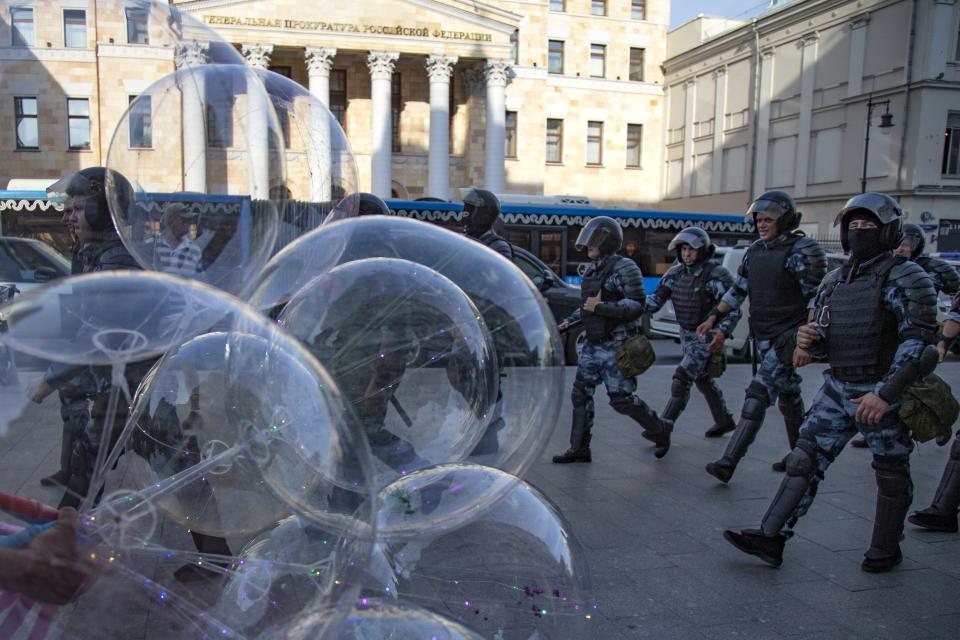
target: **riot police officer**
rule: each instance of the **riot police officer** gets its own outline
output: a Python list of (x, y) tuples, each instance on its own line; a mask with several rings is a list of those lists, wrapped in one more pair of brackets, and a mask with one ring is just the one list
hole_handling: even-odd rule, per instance
[(819, 290), (815, 307), (815, 321), (798, 329), (798, 346), (817, 357), (825, 357), (830, 367), (802, 427), (797, 444), (787, 459), (787, 472), (758, 529), (725, 532), (725, 538), (742, 551), (756, 556), (775, 566), (781, 565), (783, 548), (798, 519), (808, 511), (826, 470), (857, 430), (865, 436), (871, 450), (878, 491), (872, 542), (860, 567), (867, 572), (888, 571), (902, 561), (899, 543), (913, 492), (908, 460), (914, 444), (898, 412), (903, 391), (935, 368), (938, 356), (931, 343), (936, 329), (936, 296), (931, 280), (919, 265), (890, 253), (900, 242), (901, 209), (894, 199), (884, 194), (867, 193), (852, 197), (837, 217), (843, 249), (851, 253), (851, 261), (828, 274)]
[[(722, 457), (706, 466), (707, 472), (723, 482), (728, 482), (761, 427), (768, 407), (776, 401), (783, 416), (790, 447), (795, 445), (804, 411), (800, 390), (801, 379), (794, 369), (795, 355), (803, 363), (804, 355), (795, 353), (797, 328), (807, 320), (808, 307), (826, 270), (826, 254), (817, 242), (797, 231), (801, 216), (792, 197), (783, 191), (768, 191), (753, 202), (747, 214), (753, 221), (760, 237), (746, 251), (734, 284), (697, 330), (701, 337), (711, 330), (721, 315), (739, 307), (749, 294), (751, 332), (761, 356), (760, 366), (746, 390), (740, 421)], [(784, 460), (774, 464), (774, 470), (784, 471)]]
[(371, 215), (391, 215), (390, 209), (382, 199), (374, 194), (365, 192), (360, 192), (358, 199), (358, 216)]
[(704, 434), (708, 437), (718, 437), (735, 429), (736, 425), (726, 406), (723, 396), (714, 379), (706, 371), (712, 353), (722, 350), (724, 341), (733, 331), (741, 315), (740, 309), (734, 309), (724, 315), (715, 329), (709, 342), (697, 336), (696, 328), (734, 283), (733, 276), (719, 261), (713, 258), (716, 248), (706, 231), (698, 227), (688, 227), (676, 235), (667, 249), (676, 252), (677, 261), (662, 277), (656, 291), (646, 297), (646, 313), (656, 313), (668, 300), (672, 300), (677, 320), (681, 328), (680, 334), (683, 357), (672, 378), (671, 397), (661, 415), (661, 419), (672, 422), (682, 413), (688, 402), (693, 383), (704, 396), (715, 424)]
[[(911, 223), (905, 223), (902, 230), (903, 234), (903, 239), (899, 246), (893, 251), (894, 255), (902, 256), (917, 263), (929, 274), (937, 294), (943, 292), (952, 296), (960, 292), (960, 274), (947, 262), (937, 257), (922, 255), (926, 244), (923, 231), (918, 225)], [(851, 442), (851, 446), (859, 448), (867, 448), (866, 440), (860, 437)]]
[(513, 254), (512, 245), (494, 231), (494, 226), (500, 217), (501, 209), (500, 202), (496, 195), (486, 189), (472, 188), (464, 198), (462, 223), (464, 231), (468, 236), (499, 253), (509, 260), (513, 260)]
[[(929, 507), (911, 514), (908, 519), (913, 524), (930, 530), (954, 533), (958, 532), (958, 509), (960, 509), (960, 431), (958, 431), (952, 444), (948, 460), (932, 502)], [(937, 338), (937, 344), (940, 361), (944, 358), (949, 346), (960, 333), (960, 294), (954, 298), (953, 305), (944, 322)]]
[(669, 449), (672, 424), (660, 419), (646, 403), (635, 395), (637, 379), (625, 377), (617, 368), (616, 353), (623, 341), (640, 331), (645, 299), (642, 274), (638, 266), (630, 259), (617, 254), (623, 239), (622, 231), (618, 223), (605, 215), (592, 219), (586, 224), (576, 240), (577, 250), (586, 249), (592, 261), (585, 271), (581, 288), (582, 305), (558, 326), (564, 332), (575, 322), (582, 321), (586, 340), (580, 357), (571, 395), (573, 413), (570, 447), (565, 453), (553, 457), (553, 463), (591, 462), (590, 444), (594, 415), (593, 396), (597, 385), (602, 381), (606, 387), (611, 405), (617, 412), (633, 418), (656, 444), (655, 456), (662, 458)]

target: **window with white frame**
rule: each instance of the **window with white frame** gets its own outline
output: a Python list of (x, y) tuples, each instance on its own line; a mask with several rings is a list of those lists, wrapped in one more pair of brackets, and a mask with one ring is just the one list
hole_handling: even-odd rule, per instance
[(14, 97), (16, 144), (16, 149), (34, 150), (39, 149), (38, 108), (36, 97)]
[(515, 159), (517, 156), (517, 111), (506, 111), (505, 116), (505, 157)]
[(34, 10), (30, 7), (12, 7), (10, 10), (12, 30), (11, 31), (11, 42), (12, 46), (33, 46), (35, 37), (34, 30)]
[(587, 127), (586, 164), (592, 166), (598, 166), (602, 165), (603, 159), (603, 122), (597, 121), (589, 121)]
[(86, 10), (81, 9), (63, 9), (63, 24), (64, 46), (68, 48), (87, 48)]
[(564, 42), (560, 40), (548, 40), (548, 72), (555, 74), (564, 74)]
[(130, 113), (128, 118), (129, 126), (129, 144), (130, 148), (148, 149), (153, 147), (152, 142), (152, 98), (149, 94), (139, 96), (130, 96)]
[(89, 99), (85, 98), (67, 98), (68, 126), (68, 148), (71, 150), (90, 150), (91, 131)]
[(127, 7), (125, 10), (127, 33), (127, 42), (131, 44), (149, 44), (149, 18), (147, 9), (140, 7)]
[(606, 46), (601, 44), (590, 44), (590, 53), (589, 72), (591, 77), (598, 78), (604, 78), (606, 75), (606, 69), (605, 65), (606, 57)]
[(563, 119), (547, 119), (546, 134), (546, 163), (558, 164), (562, 162), (563, 150)]
[(643, 124), (627, 124), (626, 155), (626, 168), (642, 168), (642, 150)]

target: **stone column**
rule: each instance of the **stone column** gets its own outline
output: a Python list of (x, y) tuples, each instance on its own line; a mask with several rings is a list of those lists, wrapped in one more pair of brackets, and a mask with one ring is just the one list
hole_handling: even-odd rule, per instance
[(815, 34), (808, 34), (801, 39), (801, 92), (798, 133), (795, 173), (795, 197), (801, 198), (806, 196), (808, 177), (811, 136), (814, 84), (817, 53), (817, 43), (819, 36)]
[(371, 192), (382, 198), (391, 197), (392, 175), (392, 153), (391, 134), (392, 130), (391, 105), (391, 85), (395, 64), (399, 57), (397, 52), (373, 51), (368, 56), (367, 61), (371, 76), (371, 95), (372, 109), (371, 132)]
[(425, 60), (429, 78), (429, 96), (430, 100), (428, 182), (427, 195), (444, 199), (449, 197), (449, 167), (450, 157), (449, 124), (450, 80), (457, 57), (438, 55), (431, 55)]
[[(271, 121), (270, 113), (272, 107), (263, 85), (256, 74), (250, 74), (247, 81), (247, 117), (246, 130), (249, 173), (250, 194), (253, 199), (265, 199), (269, 198), (270, 182), (269, 124)], [(273, 48), (273, 44), (242, 44), (241, 50), (248, 64), (255, 70), (267, 71)]]
[(848, 74), (848, 80), (847, 97), (855, 96), (862, 93), (863, 70), (865, 57), (867, 26), (870, 20), (868, 13), (854, 19), (850, 24), (850, 52)]
[(685, 93), (684, 132), (682, 167), (683, 175), (681, 188), (683, 197), (687, 198), (691, 196), (693, 179), (695, 167), (693, 165), (693, 146), (695, 134), (694, 129), (694, 116), (696, 85), (695, 80), (691, 79), (684, 83)]
[(488, 59), (484, 68), (486, 87), (485, 169), (485, 188), (496, 193), (503, 193), (505, 186), (505, 92), (512, 61), (504, 59)]
[[(308, 164), (310, 199), (314, 202), (324, 202), (330, 200), (332, 195), (331, 187), (333, 178), (332, 172), (330, 130), (332, 114), (311, 109), (309, 125)], [(305, 54), (309, 79), (309, 90), (325, 107), (330, 108), (330, 73), (337, 50), (330, 48), (307, 47)]]
[[(183, 190), (204, 193), (207, 189), (206, 178), (206, 159), (207, 141), (206, 137), (205, 88), (204, 75), (196, 70), (192, 73), (188, 71), (181, 74), (180, 86), (181, 90), (183, 131), (182, 154), (182, 164)], [(175, 65), (178, 70), (188, 70), (207, 63), (209, 59), (209, 42), (187, 41), (177, 45), (175, 51)]]
[(759, 105), (757, 121), (755, 160), (752, 198), (756, 198), (766, 190), (768, 156), (769, 148), (770, 118), (770, 106), (772, 95), (774, 64), (774, 52), (771, 48), (761, 52), (761, 73), (759, 91)]
[(713, 146), (712, 159), (713, 157), (712, 178), (711, 182), (712, 188), (712, 193), (721, 193), (723, 189), (722, 181), (724, 133), (725, 129), (725, 116), (727, 81), (726, 67), (719, 67), (714, 71), (715, 87)]

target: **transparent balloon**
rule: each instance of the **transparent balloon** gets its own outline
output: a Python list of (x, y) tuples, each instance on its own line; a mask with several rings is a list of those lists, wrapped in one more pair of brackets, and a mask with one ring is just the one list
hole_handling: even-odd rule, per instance
[(377, 638), (388, 638), (392, 640), (482, 640), (482, 636), (451, 620), (437, 614), (406, 603), (364, 598), (358, 606), (346, 616), (336, 620), (327, 612), (313, 612), (282, 629), (282, 635), (269, 636), (294, 640), (303, 640), (319, 638), (347, 640), (365, 640)]
[(339, 122), (323, 102), (302, 85), (280, 74), (264, 69), (256, 69), (276, 112), (283, 135), (288, 183), (287, 187), (276, 186), (272, 199), (282, 204), (280, 222), (274, 254), (294, 240), (324, 223), (357, 215), (359, 184), (357, 164), (349, 142)]
[[(246, 66), (230, 64), (190, 64), (158, 80), (133, 100), (114, 131), (107, 155), (107, 199), (114, 224), (130, 254), (145, 268), (204, 282), (241, 297), (274, 251), (282, 207), (287, 202), (286, 157), (283, 132), (275, 110), (258, 74)], [(150, 134), (147, 140), (144, 119), (149, 119)]]
[(485, 428), (485, 441), (471, 452), (468, 461), (492, 466), (520, 476), (542, 451), (554, 428), (563, 398), (563, 349), (552, 315), (539, 292), (520, 270), (497, 253), (467, 238), (426, 223), (398, 217), (366, 216), (325, 225), (291, 244), (268, 263), (250, 301), (260, 309), (275, 310), (289, 302), (310, 281), (340, 264), (374, 257), (397, 258), (423, 265), (447, 278), (467, 295), (479, 312), (493, 340), (500, 380), (498, 396)]
[(497, 397), (498, 374), (493, 342), (476, 307), (461, 289), (436, 271), (410, 261), (391, 258), (372, 258), (345, 263), (315, 278), (291, 300), (277, 320), (284, 330), (299, 339), (326, 367), (353, 410), (357, 429), (368, 437), (378, 470), (376, 483), (380, 488), (397, 478), (440, 462), (465, 460), (481, 443)]
[(500, 471), (476, 465), (463, 465), (461, 469), (449, 473), (447, 478), (467, 491), (473, 486), (502, 485), (510, 487), (505, 496), (462, 527), (435, 530), (414, 540), (392, 543), (375, 549), (374, 554), (383, 553), (393, 569), (394, 584), (384, 585), (395, 597), (456, 621), (486, 638), (525, 640), (532, 637), (548, 639), (583, 639), (601, 637), (594, 620), (596, 613), (588, 567), (583, 552), (558, 508), (535, 488)]

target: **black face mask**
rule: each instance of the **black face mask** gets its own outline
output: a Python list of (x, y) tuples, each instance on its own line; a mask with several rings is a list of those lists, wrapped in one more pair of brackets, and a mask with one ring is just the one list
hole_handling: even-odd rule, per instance
[(881, 230), (878, 228), (870, 229), (847, 229), (847, 242), (853, 256), (858, 260), (862, 262), (870, 259), (882, 253), (883, 249), (881, 245)]

